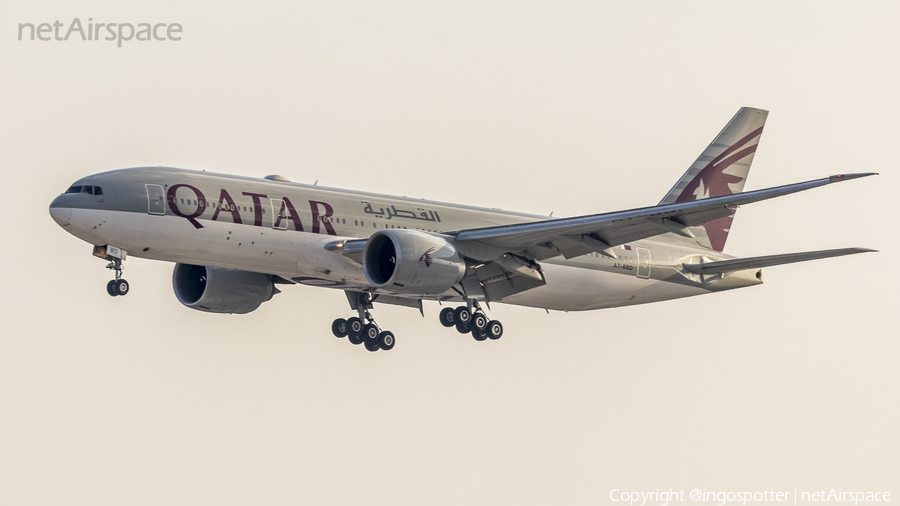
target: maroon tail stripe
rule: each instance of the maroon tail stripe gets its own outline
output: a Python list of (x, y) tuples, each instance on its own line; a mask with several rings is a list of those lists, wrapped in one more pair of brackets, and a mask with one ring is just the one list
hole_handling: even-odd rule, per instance
[(723, 171), (739, 160), (753, 153), (757, 150), (758, 144), (746, 148), (738, 152), (732, 156), (722, 161), (721, 164), (715, 166), (715, 169)]
[(735, 143), (724, 151), (708, 164), (708, 166), (712, 165), (716, 165), (719, 161), (733, 152), (740, 148), (754, 138), (760, 135), (764, 127), (760, 127), (742, 138)]

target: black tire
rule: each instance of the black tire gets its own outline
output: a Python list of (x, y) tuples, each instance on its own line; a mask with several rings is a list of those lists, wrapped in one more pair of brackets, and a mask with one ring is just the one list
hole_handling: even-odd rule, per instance
[(125, 279), (120, 279), (115, 282), (114, 288), (115, 288), (116, 295), (120, 296), (124, 296), (128, 294), (130, 288), (128, 283)]
[(503, 334), (503, 326), (499, 321), (493, 320), (489, 322), (486, 333), (489, 338), (493, 340), (499, 339)]
[(485, 341), (488, 337), (487, 333), (483, 331), (475, 330), (472, 331), (473, 338), (477, 341)]
[(457, 324), (461, 323), (467, 325), (469, 324), (472, 318), (472, 314), (466, 306), (461, 306), (455, 309), (456, 322)]
[(380, 349), (377, 340), (372, 342), (368, 340), (364, 340), (364, 345), (367, 350), (371, 352), (374, 352), (379, 350)]
[(462, 334), (465, 334), (470, 332), (471, 330), (468, 325), (464, 324), (460, 322), (457, 322), (455, 326), (458, 332)]
[(362, 344), (363, 341), (362, 336), (362, 332), (364, 325), (360, 319), (356, 317), (352, 317), (347, 320), (348, 333), (347, 335), (350, 342), (355, 345)]
[(348, 335), (352, 335), (359, 336), (362, 334), (365, 323), (359, 318), (355, 317), (350, 317), (352, 318), (347, 319), (348, 331)]
[(378, 339), (380, 332), (378, 328), (375, 324), (370, 323), (366, 325), (363, 330), (362, 337), (367, 346), (367, 350), (369, 345), (373, 344), (377, 345)]
[(341, 338), (347, 336), (348, 332), (348, 325), (346, 319), (339, 318), (333, 321), (332, 328), (332, 332), (336, 337)]
[(453, 308), (448, 307), (441, 310), (439, 318), (442, 325), (448, 328), (454, 326), (456, 322), (455, 311)]
[(470, 320), (469, 326), (475, 330), (483, 332), (488, 328), (489, 320), (484, 313), (476, 312), (473, 316), (471, 322)]
[(107, 285), (107, 291), (109, 295), (114, 297), (118, 295), (116, 292), (115, 288), (116, 280), (110, 280)]
[(395, 338), (392, 332), (388, 331), (384, 331), (379, 334), (378, 340), (378, 344), (381, 349), (386, 351), (391, 350), (394, 346), (396, 342)]

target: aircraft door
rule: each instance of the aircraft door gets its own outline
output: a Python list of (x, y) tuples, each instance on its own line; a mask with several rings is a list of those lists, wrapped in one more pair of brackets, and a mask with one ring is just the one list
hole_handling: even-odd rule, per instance
[(165, 194), (161, 185), (153, 184), (145, 184), (148, 198), (148, 213), (152, 215), (165, 215)]
[(282, 199), (270, 199), (272, 207), (272, 225), (274, 229), (283, 230), (287, 230), (288, 219), (286, 207)]
[(651, 258), (649, 249), (640, 247), (637, 248), (638, 264), (637, 272), (636, 274), (638, 278), (649, 278), (651, 270)]

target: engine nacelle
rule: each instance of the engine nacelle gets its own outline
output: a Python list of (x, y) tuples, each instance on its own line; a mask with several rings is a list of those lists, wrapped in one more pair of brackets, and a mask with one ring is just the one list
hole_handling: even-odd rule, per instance
[(463, 278), (467, 266), (453, 244), (444, 238), (420, 231), (391, 229), (376, 232), (367, 240), (363, 253), (363, 263), (365, 276), (373, 286), (392, 292), (425, 295), (435, 295), (444, 293)]
[(278, 291), (269, 275), (244, 271), (184, 264), (175, 264), (173, 275), (173, 287), (177, 299), (188, 308), (206, 312), (244, 314), (256, 310), (262, 303), (271, 299)]

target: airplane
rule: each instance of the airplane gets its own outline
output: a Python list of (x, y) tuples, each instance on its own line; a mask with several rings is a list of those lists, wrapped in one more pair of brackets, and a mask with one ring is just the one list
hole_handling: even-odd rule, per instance
[(246, 314), (281, 292), (277, 285), (303, 284), (345, 291), (353, 316), (334, 320), (332, 334), (373, 351), (393, 349), (396, 336), (377, 325), (371, 313), (375, 303), (417, 308), (424, 317), (423, 300), (453, 303), (439, 312), (440, 324), (481, 341), (502, 337), (503, 324), (486, 316), (492, 302), (551, 310), (580, 311), (643, 304), (762, 284), (762, 267), (875, 251), (863, 247), (739, 258), (722, 253), (738, 206), (875, 174), (869, 173), (844, 174), (759, 190), (742, 192), (769, 112), (747, 107), (740, 109), (656, 206), (566, 218), (559, 218), (297, 183), (279, 174), (258, 178), (165, 167), (140, 167), (108, 171), (81, 178), (49, 204), (50, 217), (66, 231), (94, 246), (92, 254), (107, 261), (116, 276), (106, 285), (109, 296), (125, 296), (131, 288), (121, 274), (127, 256), (175, 262), (172, 281), (176, 299), (190, 309), (215, 313)]

